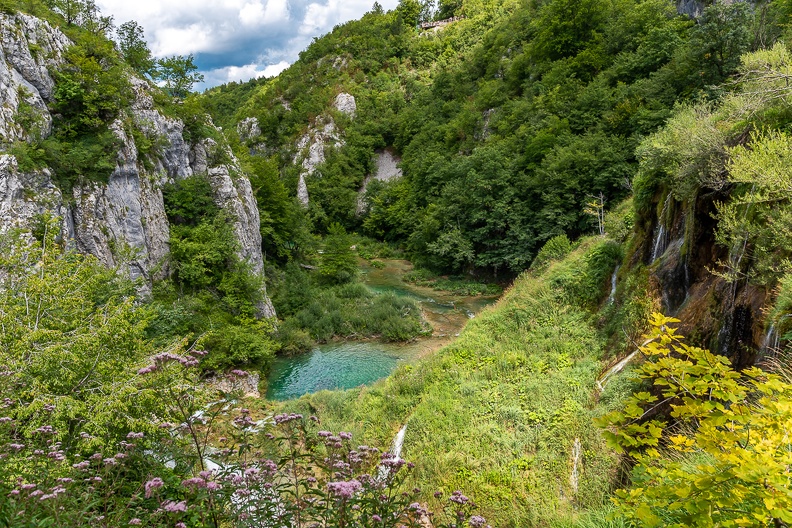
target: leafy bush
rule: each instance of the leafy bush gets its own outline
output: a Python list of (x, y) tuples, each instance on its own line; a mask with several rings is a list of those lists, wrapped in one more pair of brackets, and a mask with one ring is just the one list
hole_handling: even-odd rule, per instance
[[(770, 526), (792, 522), (792, 504), (788, 474), (789, 454), (787, 433), (779, 424), (789, 423), (792, 418), (792, 386), (777, 375), (766, 373), (755, 367), (739, 372), (732, 369), (727, 358), (684, 343), (672, 325), (679, 320), (654, 314), (649, 339), (641, 350), (648, 360), (636, 369), (638, 376), (652, 385), (650, 390), (636, 393), (626, 401), (623, 408), (606, 415), (598, 421), (610, 446), (631, 456), (636, 462), (633, 487), (616, 493), (620, 514), (638, 526), (692, 526), (718, 524), (726, 526)], [(658, 416), (658, 409), (664, 406), (670, 411), (671, 423)]]
[(358, 273), (357, 259), (351, 247), (351, 239), (341, 225), (336, 223), (330, 226), (328, 234), (324, 240), (324, 249), (321, 256), (319, 274), (323, 281), (329, 284), (343, 284), (352, 281)]
[(561, 234), (549, 239), (539, 251), (531, 264), (531, 268), (537, 270), (543, 270), (551, 261), (564, 259), (572, 250), (573, 246), (566, 234)]
[(199, 346), (205, 347), (208, 354), (202, 358), (201, 365), (204, 369), (214, 371), (223, 371), (238, 367), (256, 367), (265, 371), (274, 357), (277, 348), (270, 336), (273, 329), (271, 324), (262, 321), (256, 323), (241, 325), (226, 325), (218, 330), (210, 331), (199, 340)]

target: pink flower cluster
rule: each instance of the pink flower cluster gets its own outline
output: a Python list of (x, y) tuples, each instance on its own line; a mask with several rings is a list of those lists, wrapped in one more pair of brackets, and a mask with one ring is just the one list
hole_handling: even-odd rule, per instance
[(153, 364), (138, 370), (138, 375), (144, 375), (149, 374), (161, 369), (166, 364), (170, 362), (177, 362), (187, 368), (194, 367), (199, 364), (199, 360), (192, 356), (183, 356), (169, 352), (163, 352), (156, 355), (151, 358)]
[(329, 482), (327, 486), (330, 493), (342, 499), (350, 499), (362, 488), (361, 483), (357, 480)]

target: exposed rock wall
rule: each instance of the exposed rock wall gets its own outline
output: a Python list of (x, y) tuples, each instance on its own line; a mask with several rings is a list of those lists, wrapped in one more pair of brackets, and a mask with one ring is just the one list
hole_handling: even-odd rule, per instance
[[(309, 195), (306, 181), (326, 159), (326, 149), (331, 148), (337, 149), (343, 147), (345, 143), (332, 117), (328, 116), (320, 116), (306, 132), (300, 137), (295, 145), (295, 152), (292, 163), (300, 167), (300, 175), (298, 180), (297, 197), (304, 207), (309, 205)], [(342, 92), (335, 99), (333, 105), (336, 110), (354, 119), (357, 108), (354, 96)], [(247, 130), (249, 120), (244, 120), (244, 129)]]
[(692, 203), (684, 203), (662, 195), (654, 205), (653, 213), (640, 215), (637, 228), (645, 234), (643, 242), (632, 256), (631, 266), (642, 264), (649, 266), (654, 289), (665, 313), (679, 318), (682, 322), (680, 332), (697, 344), (729, 357), (738, 368), (754, 364), (766, 338), (764, 313), (770, 301), (770, 292), (741, 278), (731, 282), (724, 278), (725, 264), (730, 258), (729, 250), (715, 243), (716, 218), (716, 202), (727, 201), (728, 195), (723, 191), (702, 190)]
[(69, 39), (58, 30), (54, 29), (46, 22), (25, 14), (9, 15), (0, 13), (0, 143), (10, 141), (27, 139), (31, 131), (24, 128), (16, 118), (20, 109), (20, 103), (24, 101), (32, 107), (39, 110), (43, 121), (40, 125), (43, 132), (48, 133), (51, 119), (46, 110), (46, 102), (51, 99), (54, 88), (54, 82), (49, 74), (49, 68), (56, 67), (62, 62), (62, 53), (70, 44)]
[[(234, 233), (239, 243), (239, 257), (249, 262), (255, 273), (263, 274), (258, 210), (251, 186), (230, 150), (208, 139), (192, 145), (184, 139), (184, 124), (156, 110), (147, 81), (133, 78), (134, 102), (111, 127), (121, 143), (116, 167), (106, 183), (91, 183), (74, 186), (73, 195), (66, 198), (53, 182), (57, 179), (47, 170), (31, 174), (20, 173), (15, 158), (8, 154), (0, 155), (0, 232), (16, 226), (27, 226), (37, 215), (47, 212), (63, 218), (64, 232), (78, 250), (95, 256), (106, 265), (126, 268), (131, 278), (140, 279), (142, 294), (149, 292), (152, 280), (166, 277), (169, 248), (169, 226), (165, 211), (162, 190), (164, 184), (200, 173), (207, 174), (212, 185), (215, 202), (232, 216)], [(14, 141), (29, 139), (30, 132), (19, 119), (19, 106), (21, 100), (40, 113), (41, 133), (48, 133), (51, 119), (46, 106), (52, 99), (54, 84), (48, 69), (58, 66), (69, 41), (60, 31), (37, 19), (24, 15), (0, 15), (0, 60), (0, 95), (2, 106), (0, 113), (0, 149)], [(128, 128), (131, 123), (157, 144), (143, 159)], [(260, 315), (270, 317), (276, 315), (264, 290), (264, 301), (259, 308)]]
[(367, 209), (368, 205), (365, 200), (365, 195), (367, 187), (372, 180), (376, 180), (386, 182), (402, 177), (402, 171), (398, 164), (401, 160), (397, 154), (390, 148), (386, 149), (381, 149), (376, 151), (376, 166), (375, 173), (366, 177), (358, 194), (357, 214), (363, 214)]

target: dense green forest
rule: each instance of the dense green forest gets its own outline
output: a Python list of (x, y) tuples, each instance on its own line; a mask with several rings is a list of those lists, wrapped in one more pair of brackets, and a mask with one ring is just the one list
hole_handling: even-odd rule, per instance
[[(409, 2), (389, 14), (373, 10), (360, 20), (344, 24), (310, 46), (297, 63), (275, 79), (221, 87), (206, 92), (215, 120), (228, 125), (255, 116), (262, 133), (245, 145), (279, 164), (286, 184), (295, 193), (298, 168), (291, 163), (298, 135), (321, 115), (330, 113), (344, 133), (345, 146), (328, 154), (327, 159), (307, 181), (313, 226), (321, 232), (332, 222), (403, 246), (417, 263), (445, 272), (520, 273), (546, 241), (562, 232), (574, 237), (590, 232), (596, 226), (589, 204), (600, 199), (608, 210), (628, 195), (638, 166), (635, 150), (641, 140), (661, 126), (680, 102), (717, 100), (725, 89), (719, 85), (737, 70), (741, 54), (777, 39), (786, 16), (782, 6), (761, 6), (761, 16), (743, 3), (711, 6), (697, 21), (677, 15), (671, 2), (661, 1), (522, 2), (462, 3), (453, 12), (467, 17), (436, 32), (416, 32), (407, 14)], [(355, 202), (365, 176), (372, 173), (373, 150), (392, 146), (400, 155), (405, 178), (368, 188), (366, 214), (356, 215)], [(358, 109), (352, 121), (329, 108), (339, 91), (355, 95)]]
[[(787, 345), (792, 339), (792, 105), (789, 1), (703, 2), (693, 14), (666, 0), (403, 0), (390, 12), (379, 7), (317, 39), (281, 75), (192, 92), (202, 78), (191, 55), (154, 59), (136, 22), (115, 25), (88, 0), (0, 0), (0, 23), (9, 35), (23, 35), (34, 65), (44, 64), (54, 86), (39, 107), (27, 87), (17, 92), (10, 121), (24, 133), (0, 137), (0, 199), (25, 203), (56, 188), (62, 206), (37, 208), (29, 225), (0, 224), (0, 526), (474, 526), (776, 526), (792, 525), (789, 433), (792, 426), (792, 377)], [(431, 332), (415, 298), (375, 292), (361, 281), (360, 264), (404, 257), (416, 265), (408, 280), (469, 293), (506, 291), (498, 303), (475, 317), (452, 343), (367, 387), (319, 392), (281, 403), (250, 395), (249, 379), (266, 390), (266, 372), (277, 356), (298, 355), (319, 343), (356, 339), (406, 342)], [(112, 239), (111, 258), (70, 241), (64, 209), (75, 223), (93, 189), (111, 189), (114, 175), (131, 165), (162, 206), (164, 257), (139, 277), (127, 270), (139, 255)], [(70, 40), (62, 50), (28, 36), (19, 12), (39, 18)], [(243, 218), (255, 218), (261, 255), (244, 254)], [(218, 198), (225, 184), (238, 199), (249, 187), (254, 217)], [(27, 177), (39, 182), (7, 200), (4, 189)], [(167, 164), (180, 144), (191, 171)], [(391, 178), (376, 177), (388, 158), (399, 165)], [(110, 219), (96, 215), (98, 238), (111, 230)], [(386, 452), (398, 430), (405, 450)]]

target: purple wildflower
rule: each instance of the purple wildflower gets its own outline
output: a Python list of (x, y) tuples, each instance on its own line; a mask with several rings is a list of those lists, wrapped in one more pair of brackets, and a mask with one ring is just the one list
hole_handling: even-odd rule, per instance
[(463, 493), (459, 490), (455, 490), (457, 491), (454, 491), (449, 499), (450, 501), (463, 505), (469, 502), (469, 498), (462, 494)]
[(130, 520), (128, 524), (131, 525), (141, 525), (142, 523), (142, 521), (138, 518), (134, 518)]
[(182, 501), (178, 502), (174, 501), (166, 501), (160, 506), (167, 512), (186, 512), (186, 501)]
[(157, 477), (145, 483), (144, 487), (145, 489), (145, 497), (150, 498), (154, 490), (163, 487), (164, 483), (161, 478)]
[(379, 515), (375, 514), (372, 516), (372, 520), (375, 522), (381, 522), (382, 520), (382, 519)]
[(473, 515), (469, 520), (469, 525), (473, 528), (484, 528), (486, 524), (486, 521), (484, 517), (477, 515)]
[(140, 432), (129, 432), (126, 437), (128, 439), (139, 439), (144, 437), (144, 433)]
[(182, 486), (189, 488), (202, 488), (206, 486), (206, 481), (201, 478), (192, 478), (182, 481)]
[(341, 481), (328, 483), (328, 490), (333, 494), (341, 498), (348, 499), (352, 497), (361, 487), (361, 483), (355, 479), (350, 481)]

